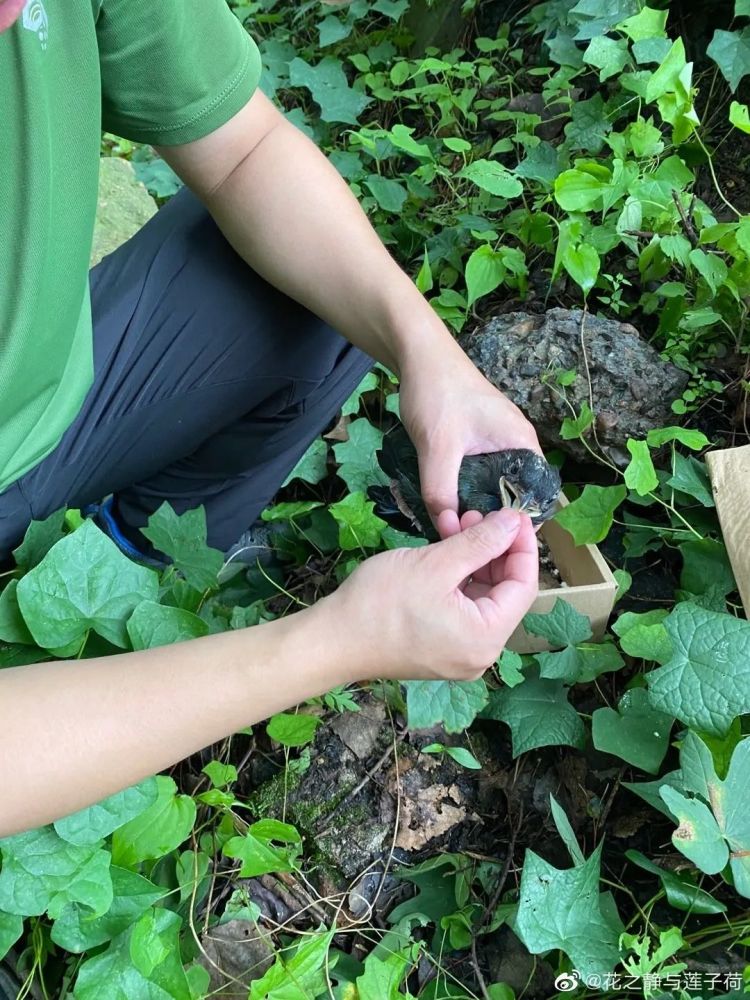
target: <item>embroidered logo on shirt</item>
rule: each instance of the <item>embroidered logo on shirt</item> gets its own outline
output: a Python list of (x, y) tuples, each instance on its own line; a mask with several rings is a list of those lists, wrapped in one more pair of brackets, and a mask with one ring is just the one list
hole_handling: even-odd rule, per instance
[(47, 49), (48, 31), (48, 16), (42, 0), (28, 0), (23, 10), (22, 21), (23, 27), (37, 34), (43, 49)]

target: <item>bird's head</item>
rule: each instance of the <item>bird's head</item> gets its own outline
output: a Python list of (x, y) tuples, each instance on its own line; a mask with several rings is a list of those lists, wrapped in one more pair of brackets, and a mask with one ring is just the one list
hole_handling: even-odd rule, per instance
[(556, 500), (561, 488), (561, 479), (557, 469), (549, 465), (543, 457), (529, 449), (509, 449), (504, 451), (474, 456), (467, 456), (462, 465), (459, 480), (459, 494), (462, 510), (476, 509), (485, 514), (492, 510), (508, 507), (525, 511), (536, 526), (554, 514)]

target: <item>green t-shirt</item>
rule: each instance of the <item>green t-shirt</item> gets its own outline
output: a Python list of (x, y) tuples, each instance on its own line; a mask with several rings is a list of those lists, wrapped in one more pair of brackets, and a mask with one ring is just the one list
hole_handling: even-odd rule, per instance
[(201, 138), (229, 120), (248, 101), (259, 81), (259, 52), (223, 0), (28, 0), (21, 18), (0, 37), (0, 489), (4, 489), (52, 451), (77, 414), (93, 379), (92, 336), (88, 283), (88, 266), (96, 208), (101, 128), (146, 144), (177, 145)]

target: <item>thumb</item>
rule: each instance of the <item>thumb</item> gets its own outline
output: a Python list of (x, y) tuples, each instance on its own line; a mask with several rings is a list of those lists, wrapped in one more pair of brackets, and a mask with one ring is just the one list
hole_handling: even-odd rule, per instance
[(484, 517), (482, 521), (469, 527), (434, 546), (434, 551), (440, 555), (441, 563), (451, 580), (451, 586), (456, 586), (467, 577), (475, 573), (503, 554), (510, 548), (517, 536), (521, 526), (521, 517), (517, 511), (506, 508), (498, 512), (494, 512)]

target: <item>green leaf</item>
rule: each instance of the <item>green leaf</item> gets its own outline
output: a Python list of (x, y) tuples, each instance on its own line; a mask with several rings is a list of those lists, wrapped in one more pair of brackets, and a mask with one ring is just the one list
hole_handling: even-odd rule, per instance
[(400, 1000), (405, 997), (399, 988), (407, 972), (418, 956), (418, 945), (413, 944), (403, 951), (391, 953), (384, 961), (372, 953), (365, 959), (364, 973), (356, 979), (356, 1000)]
[(601, 976), (611, 972), (619, 960), (618, 935), (602, 913), (599, 889), (601, 844), (586, 862), (565, 870), (556, 869), (532, 851), (526, 850), (519, 894), (519, 905), (515, 923), (515, 931), (531, 954), (543, 954), (554, 949), (562, 949), (586, 982), (587, 977)]
[(563, 809), (552, 794), (550, 794), (550, 805), (552, 817), (559, 834), (564, 842), (574, 865), (585, 865), (586, 860), (580, 847), (567, 815)]
[(462, 153), (470, 152), (472, 148), (471, 143), (464, 139), (457, 137), (444, 137), (442, 140), (443, 144), (450, 150), (454, 152)]
[(632, 49), (635, 60), (639, 65), (645, 65), (653, 63), (661, 64), (666, 58), (669, 52), (671, 45), (670, 39), (657, 37), (637, 41), (633, 43)]
[(93, 630), (115, 645), (126, 648), (128, 641), (126, 622), (139, 602), (145, 599), (156, 600), (158, 589), (157, 575), (150, 569), (137, 565), (124, 556), (113, 542), (90, 521), (86, 521), (80, 528), (57, 543), (40, 563), (19, 582), (17, 590), (18, 603), (27, 625), (37, 644), (45, 648), (57, 648), (81, 642), (89, 630)]
[(660, 789), (661, 797), (678, 820), (679, 826), (672, 836), (672, 844), (699, 868), (707, 874), (717, 874), (725, 867), (729, 860), (729, 851), (715, 818), (707, 806), (697, 799), (689, 799), (668, 785)]
[(325, 478), (327, 471), (327, 461), (328, 449), (327, 442), (319, 436), (312, 443), (291, 471), (282, 485), (286, 486), (296, 478), (316, 486)]
[(329, 511), (339, 525), (339, 543), (341, 548), (347, 551), (368, 547), (375, 548), (379, 544), (384, 530), (387, 526), (386, 522), (374, 514), (374, 502), (367, 500), (363, 492), (356, 492), (350, 494), (341, 501), (330, 506)]
[(461, 747), (445, 747), (445, 754), (461, 766), (467, 769), (478, 770), (482, 769), (482, 764), (467, 748)]
[(496, 289), (504, 280), (506, 273), (506, 268), (501, 253), (493, 251), (489, 245), (483, 245), (476, 249), (469, 258), (465, 270), (465, 277), (468, 293), (468, 306), (472, 305), (480, 298)]
[(551, 612), (546, 614), (528, 613), (523, 620), (524, 628), (535, 635), (545, 638), (553, 648), (557, 648), (584, 642), (590, 638), (592, 633), (590, 620), (561, 598), (557, 598)]
[(27, 529), (22, 543), (13, 552), (16, 563), (23, 570), (27, 572), (41, 562), (50, 550), (63, 536), (66, 508), (61, 508), (40, 521), (32, 521)]
[(588, 244), (581, 243), (577, 245), (568, 244), (565, 248), (562, 255), (562, 263), (569, 275), (579, 286), (586, 297), (594, 286), (598, 277), (600, 268), (600, 260), (599, 255), (595, 248)]
[(365, 418), (359, 418), (348, 425), (348, 440), (334, 445), (334, 454), (339, 465), (338, 474), (344, 481), (352, 493), (366, 490), (368, 486), (375, 484), (388, 484), (388, 479), (382, 471), (376, 458), (376, 453), (382, 446), (383, 432), (372, 424)]
[(434, 288), (434, 281), (430, 263), (429, 254), (425, 246), (424, 259), (416, 278), (416, 286), (420, 293), (425, 294)]
[(559, 65), (571, 67), (577, 69), (582, 68), (582, 51), (575, 43), (573, 29), (567, 30), (561, 27), (552, 36), (545, 39), (545, 44), (549, 52), (550, 59)]
[(320, 106), (320, 117), (324, 122), (357, 125), (360, 114), (373, 100), (359, 91), (350, 88), (340, 60), (328, 56), (313, 67), (297, 56), (289, 62), (289, 82), (294, 87), (306, 87), (310, 92), (314, 101)]
[(597, 642), (579, 644), (575, 649), (578, 656), (578, 674), (575, 682), (582, 683), (587, 683), (594, 680), (603, 673), (618, 670), (624, 665), (624, 661), (614, 644), (610, 642)]
[(465, 904), (468, 897), (468, 887), (462, 873), (466, 870), (466, 859), (462, 854), (437, 854), (414, 867), (401, 869), (396, 872), (397, 878), (414, 884), (418, 890), (417, 895), (398, 904), (387, 917), (390, 924), (397, 924), (409, 918), (418, 917), (425, 922), (439, 923), (443, 917), (452, 914), (459, 907)]
[(263, 510), (261, 516), (264, 521), (269, 522), (292, 521), (296, 518), (305, 515), (323, 505), (318, 501), (291, 501), (289, 502), (281, 502)]
[(523, 191), (522, 182), (498, 162), (485, 159), (477, 159), (462, 169), (458, 176), (470, 180), (483, 190), (506, 199), (512, 199), (520, 196)]
[(589, 173), (575, 168), (561, 172), (555, 181), (554, 190), (555, 198), (559, 206), (569, 212), (601, 210), (603, 195), (606, 189), (606, 184), (599, 178)]
[(157, 511), (149, 518), (148, 527), (141, 529), (144, 536), (152, 542), (156, 549), (172, 559), (175, 567), (190, 585), (201, 591), (217, 587), (217, 577), (224, 561), (223, 553), (208, 546), (206, 542), (207, 534), (205, 511), (202, 506), (178, 516), (166, 500)]
[(0, 912), (0, 960), (4, 958), (10, 949), (22, 935), (24, 926), (23, 916), (16, 914), (12, 914)]
[(664, 35), (668, 15), (667, 11), (656, 10), (646, 6), (640, 12), (617, 25), (617, 29), (625, 33), (634, 42), (645, 40)]
[(672, 657), (665, 665), (646, 675), (651, 702), (658, 709), (677, 718), (694, 729), (719, 736), (725, 735), (736, 716), (750, 712), (750, 623), (725, 614), (709, 611), (689, 601), (677, 605), (664, 624), (672, 644)]
[(681, 74), (686, 67), (685, 47), (682, 38), (678, 38), (672, 45), (663, 61), (658, 68), (650, 77), (647, 84), (645, 98), (648, 104), (667, 94), (674, 93)]
[(606, 537), (612, 525), (614, 512), (627, 496), (627, 488), (623, 486), (604, 487), (588, 484), (584, 488), (581, 496), (559, 511), (555, 516), (555, 520), (572, 535), (576, 545), (598, 543)]
[(684, 563), (680, 578), (680, 588), (694, 595), (706, 594), (711, 588), (717, 588), (722, 595), (727, 595), (737, 588), (725, 545), (720, 541), (708, 538), (701, 538), (688, 541), (678, 546)]
[(112, 903), (113, 893), (110, 871), (110, 853), (102, 849), (101, 842), (79, 846), (63, 841), (50, 825), (0, 840), (3, 864), (0, 874), (0, 910), (13, 914), (35, 916), (46, 912), (53, 918), (58, 916), (67, 903), (78, 902), (87, 905), (97, 916), (107, 911)]
[(728, 275), (728, 268), (722, 257), (715, 253), (708, 253), (698, 247), (689, 252), (689, 260), (707, 283), (713, 295), (717, 294), (721, 286), (726, 282)]
[(624, 595), (631, 589), (633, 581), (632, 575), (628, 571), (621, 569), (614, 569), (613, 574), (617, 583), (617, 591), (615, 601), (619, 602)]
[(109, 909), (102, 915), (94, 916), (89, 908), (77, 903), (67, 904), (54, 923), (50, 935), (53, 941), (65, 950), (78, 954), (98, 946), (119, 935), (140, 918), (144, 912), (164, 897), (165, 891), (137, 873), (112, 865), (111, 872), (113, 891), (113, 901)]
[(159, 858), (170, 853), (186, 840), (193, 828), (196, 816), (196, 804), (189, 796), (178, 794), (176, 784), (171, 777), (159, 775), (155, 778), (157, 785), (157, 797), (153, 804), (115, 831), (112, 840), (113, 863), (123, 867), (129, 867), (141, 861)]
[[(705, 803), (709, 804), (713, 821), (731, 849), (730, 864), (737, 891), (746, 896), (750, 896), (750, 821), (747, 810), (747, 803), (750, 792), (750, 738), (740, 739), (734, 746), (724, 782), (718, 778), (711, 752), (705, 742), (690, 731), (683, 741), (680, 752), (681, 773), (685, 790), (701, 797), (687, 800), (689, 806), (682, 804), (682, 812), (670, 805), (670, 809), (680, 822), (681, 829), (685, 824), (683, 814), (687, 812), (700, 818), (700, 824), (695, 819), (696, 835), (688, 838), (689, 851), (700, 851), (700, 860), (679, 844), (680, 849), (706, 872), (713, 874), (706, 865), (718, 864), (725, 845), (716, 847), (713, 824), (704, 818)], [(680, 829), (673, 835), (682, 840)]]
[(17, 592), (18, 580), (11, 579), (0, 594), (0, 641), (8, 643), (17, 643), (27, 645), (34, 645), (34, 639), (26, 625), (18, 603)]
[(667, 481), (667, 485), (697, 499), (704, 507), (711, 507), (715, 506), (709, 478), (704, 464), (692, 456), (685, 456), (675, 452), (674, 459), (674, 473)]
[(405, 682), (408, 724), (410, 729), (425, 729), (441, 723), (447, 733), (461, 732), (469, 726), (488, 702), (487, 686), (482, 678), (474, 681), (432, 681), (422, 680)]
[(620, 72), (629, 63), (628, 44), (624, 39), (616, 40), (604, 35), (596, 35), (591, 40), (583, 55), (584, 62), (599, 69), (599, 78), (601, 83)]
[(127, 629), (134, 650), (143, 650), (171, 644), (207, 635), (209, 630), (207, 623), (191, 612), (178, 608), (159, 604), (153, 601), (144, 601), (137, 606), (127, 623)]
[(750, 17), (750, 0), (735, 0), (735, 17)]
[(253, 980), (250, 987), (249, 1000), (306, 1000), (320, 996), (326, 989), (325, 961), (335, 931), (331, 930), (326, 933), (304, 938), (292, 957), (278, 955), (274, 964), (260, 979)]
[(542, 679), (537, 668), (531, 668), (526, 671), (524, 682), (516, 687), (506, 688), (491, 692), (489, 704), (482, 716), (505, 722), (510, 727), (512, 735), (513, 756), (544, 746), (567, 745), (582, 748), (585, 740), (583, 724), (577, 713), (567, 700), (567, 689), (561, 681)]
[(633, 490), (640, 496), (645, 496), (653, 491), (658, 487), (659, 483), (647, 443), (643, 441), (628, 439), (627, 447), (632, 457), (624, 473), (625, 484), (629, 489)]
[(594, 421), (594, 415), (587, 402), (583, 401), (580, 412), (575, 418), (567, 417), (563, 419), (560, 435), (563, 440), (572, 440), (582, 437), (587, 430), (591, 427)]
[[(342, 417), (353, 417), (358, 413), (361, 404), (362, 396), (367, 392), (371, 392), (378, 387), (378, 377), (377, 372), (372, 371), (367, 373), (354, 391), (341, 408), (341, 413)], [(316, 438), (319, 442), (323, 438)]]
[(372, 9), (388, 17), (393, 21), (397, 21), (401, 18), (408, 8), (409, 4), (408, 0), (375, 0), (372, 6)]
[(237, 780), (238, 774), (236, 767), (231, 764), (226, 764), (217, 760), (210, 762), (202, 768), (202, 772), (206, 774), (209, 778), (213, 787), (218, 788), (224, 788), (232, 784)]
[(625, 855), (632, 862), (644, 870), (656, 875), (660, 880), (665, 891), (667, 900), (672, 907), (679, 910), (702, 915), (712, 915), (726, 912), (726, 905), (715, 898), (709, 893), (700, 888), (686, 877), (662, 868), (650, 861), (647, 857), (637, 850), (626, 850)]
[(497, 666), (499, 674), (504, 684), (509, 687), (514, 687), (523, 682), (525, 678), (521, 670), (523, 662), (519, 654), (506, 648), (501, 655), (497, 662)]
[(571, 150), (581, 149), (594, 156), (601, 151), (604, 145), (606, 135), (612, 130), (612, 122), (609, 116), (607, 106), (600, 94), (596, 93), (591, 99), (574, 103), (571, 109), (571, 121), (565, 126), (566, 144)]
[(717, 29), (707, 49), (707, 54), (715, 61), (723, 75), (729, 84), (731, 91), (735, 92), (741, 81), (750, 71), (750, 27), (730, 32)]
[(332, 15), (328, 15), (318, 24), (319, 40), (319, 46), (323, 48), (336, 43), (348, 37), (352, 31), (352, 25), (344, 22), (338, 18)]
[(592, 738), (596, 749), (613, 755), (651, 774), (657, 774), (668, 749), (670, 732), (673, 724), (672, 718), (651, 706), (646, 689), (634, 688), (624, 694), (619, 703), (617, 711), (606, 707), (595, 710), (592, 717)]
[(750, 897), (750, 816), (748, 812), (747, 805), (750, 800), (750, 737), (739, 742), (733, 753), (726, 780), (720, 783), (720, 794), (712, 802), (712, 807), (731, 850), (730, 864), (737, 891), (746, 897)]
[(747, 105), (732, 101), (730, 107), (729, 120), (732, 125), (744, 132), (750, 134), (750, 111)]
[(162, 907), (146, 911), (137, 922), (111, 942), (106, 950), (84, 962), (79, 971), (74, 990), (75, 1000), (169, 1000), (192, 1000), (192, 994), (182, 961), (179, 936), (182, 919), (171, 910)]
[(135, 785), (110, 796), (99, 803), (55, 821), (53, 825), (58, 835), (67, 842), (76, 845), (91, 845), (108, 836), (115, 830), (143, 812), (156, 801), (158, 794), (158, 786), (155, 778), (151, 777)]
[(295, 827), (275, 820), (261, 820), (251, 825), (244, 836), (230, 838), (223, 847), (223, 853), (228, 857), (241, 860), (240, 877), (254, 877), (273, 872), (288, 872), (295, 868), (301, 849), (301, 838)]
[(655, 661), (661, 664), (667, 663), (672, 654), (672, 645), (663, 623), (669, 612), (665, 609), (655, 609), (644, 613), (626, 612), (619, 617), (612, 627), (614, 632), (620, 639), (620, 644), (623, 651), (632, 657)]
[(299, 747), (311, 741), (321, 723), (320, 719), (312, 715), (302, 714), (281, 713), (272, 717), (267, 724), (266, 730), (270, 738), (288, 747)]
[(671, 820), (675, 819), (660, 796), (660, 789), (667, 785), (681, 792), (685, 788), (680, 770), (674, 770), (655, 780), (642, 782), (622, 782), (623, 786), (637, 795), (650, 806)]
[(680, 748), (680, 760), (683, 789), (696, 795), (708, 802), (719, 798), (720, 787), (711, 752), (705, 742), (695, 733), (688, 731), (682, 741)]
[(418, 142), (413, 136), (416, 129), (408, 127), (400, 123), (396, 123), (386, 134), (389, 140), (393, 146), (421, 161), (432, 161), (434, 158), (431, 149), (427, 144)]
[(738, 245), (749, 258), (750, 256), (750, 216), (745, 216), (740, 222), (736, 231), (736, 237)]
[(708, 446), (711, 442), (701, 431), (680, 427), (672, 426), (664, 428), (652, 429), (647, 433), (647, 442), (650, 447), (658, 448), (669, 442), (677, 441), (692, 450), (699, 451)]
[(402, 209), (408, 194), (407, 190), (398, 181), (375, 174), (371, 174), (365, 182), (380, 208), (387, 212), (398, 214)]

